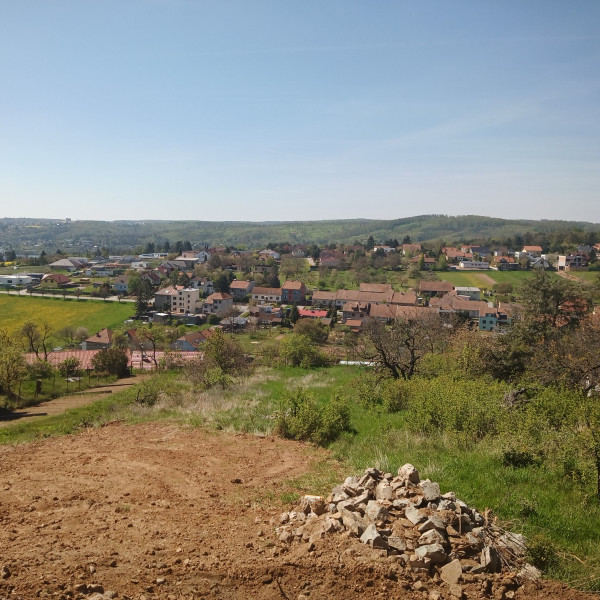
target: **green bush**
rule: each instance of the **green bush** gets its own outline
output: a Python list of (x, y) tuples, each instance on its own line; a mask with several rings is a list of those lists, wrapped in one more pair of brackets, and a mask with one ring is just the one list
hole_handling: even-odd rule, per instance
[(350, 410), (347, 402), (335, 394), (327, 404), (321, 404), (317, 402), (314, 396), (301, 387), (294, 390), (287, 390), (280, 402), (279, 408), (276, 414), (276, 433), (285, 438), (303, 441), (310, 441), (320, 445), (325, 445), (333, 441), (344, 431), (350, 431)]
[(371, 371), (366, 371), (353, 380), (351, 388), (352, 389), (351, 396), (362, 406), (369, 410), (376, 410), (381, 409), (388, 413), (395, 413), (406, 408), (408, 404), (408, 387), (407, 382), (403, 380), (383, 379), (383, 380)]
[(431, 380), (417, 378), (405, 383), (408, 400), (409, 417), (408, 421), (415, 430), (425, 432), (443, 431), (460, 432), (467, 439), (472, 441), (497, 433), (502, 429), (506, 411), (501, 404), (506, 389), (505, 385), (482, 380), (468, 380), (458, 381), (446, 376), (441, 376)]

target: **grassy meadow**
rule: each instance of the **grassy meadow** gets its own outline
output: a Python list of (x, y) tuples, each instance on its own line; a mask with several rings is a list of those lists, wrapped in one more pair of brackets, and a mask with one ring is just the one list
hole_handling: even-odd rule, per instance
[(124, 303), (69, 299), (65, 300), (61, 297), (29, 297), (0, 294), (0, 327), (11, 333), (18, 331), (25, 322), (30, 320), (39, 324), (48, 323), (55, 332), (67, 326), (77, 327), (82, 326), (86, 327), (91, 335), (104, 328), (116, 328), (122, 326), (124, 321), (130, 317), (135, 310), (133, 303)]
[(440, 272), (436, 274), (440, 280), (450, 281), (454, 286), (465, 287), (477, 287), (491, 289), (496, 283), (505, 282), (511, 282), (516, 289), (525, 278), (531, 277), (532, 271), (496, 271), (492, 270), (486, 271), (457, 271)]

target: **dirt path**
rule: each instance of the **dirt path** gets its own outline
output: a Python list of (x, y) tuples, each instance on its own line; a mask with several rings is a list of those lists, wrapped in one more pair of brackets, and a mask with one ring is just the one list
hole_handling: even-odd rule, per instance
[[(86, 430), (79, 435), (45, 439), (31, 444), (0, 447), (0, 599), (29, 600), (35, 597), (82, 600), (118, 597), (127, 600), (271, 599), (296, 600), (379, 598), (392, 599), (433, 598), (427, 591), (433, 580), (422, 581), (395, 558), (345, 535), (331, 534), (311, 546), (300, 541), (291, 545), (279, 541), (274, 531), (282, 506), (278, 499), (289, 487), (282, 482), (307, 472), (313, 462), (325, 459), (327, 453), (302, 444), (279, 439), (211, 432), (162, 424), (125, 425), (114, 423), (102, 428)], [(589, 597), (551, 582), (517, 591), (516, 600), (537, 599), (581, 600)], [(505, 598), (499, 576), (492, 590), (476, 575), (462, 585), (462, 599)], [(435, 589), (443, 589), (442, 600), (453, 598), (438, 578)]]
[(0, 427), (4, 426), (17, 421), (21, 422), (41, 416), (47, 416), (61, 414), (70, 409), (76, 408), (87, 405), (110, 394), (127, 388), (142, 381), (148, 375), (137, 375), (130, 378), (120, 380), (114, 384), (92, 388), (80, 393), (76, 393), (64, 396), (37, 405), (14, 411), (7, 415), (0, 413)]

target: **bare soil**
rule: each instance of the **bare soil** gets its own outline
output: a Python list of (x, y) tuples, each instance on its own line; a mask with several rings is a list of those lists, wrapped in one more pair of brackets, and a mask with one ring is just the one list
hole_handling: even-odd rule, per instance
[[(168, 424), (127, 425), (116, 423), (76, 435), (42, 440), (32, 444), (0, 447), (0, 599), (67, 598), (94, 598), (93, 590), (113, 590), (120, 599), (171, 600), (204, 598), (310, 600), (322, 598), (430, 598), (430, 591), (439, 591), (442, 599), (451, 599), (450, 590), (438, 580), (420, 578), (405, 569), (396, 559), (362, 545), (359, 541), (340, 534), (319, 541), (311, 552), (307, 543), (282, 544), (273, 532), (276, 520), (283, 507), (278, 499), (285, 487), (284, 482), (308, 471), (314, 461), (327, 457), (325, 452), (297, 442), (184, 428)], [(489, 584), (478, 574), (463, 584), (463, 598), (501, 598), (514, 587), (512, 579), (493, 575)], [(558, 583), (548, 582), (518, 588), (515, 598), (580, 600), (591, 595), (573, 591)]]

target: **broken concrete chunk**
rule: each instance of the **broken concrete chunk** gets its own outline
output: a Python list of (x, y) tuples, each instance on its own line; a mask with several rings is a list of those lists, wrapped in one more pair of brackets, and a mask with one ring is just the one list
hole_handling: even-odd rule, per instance
[(388, 536), (387, 541), (389, 548), (397, 551), (403, 553), (407, 547), (406, 542), (403, 537), (393, 536)]
[(492, 546), (485, 546), (481, 553), (480, 558), (480, 563), (486, 572), (499, 572), (501, 569), (501, 561), (500, 556), (497, 550)]
[(430, 480), (421, 481), (420, 486), (423, 493), (424, 500), (427, 502), (434, 502), (439, 499), (441, 494), (439, 484), (435, 482), (431, 482)]
[(419, 474), (416, 468), (412, 464), (408, 463), (399, 468), (398, 473), (399, 478), (405, 481), (408, 481), (414, 484), (418, 484), (420, 480)]
[(414, 525), (418, 525), (417, 524), (427, 520), (427, 516), (418, 509), (411, 505), (405, 508), (405, 518)]
[(460, 560), (456, 559), (445, 565), (440, 568), (440, 576), (443, 581), (450, 585), (458, 583), (462, 575), (462, 568)]
[(375, 487), (374, 493), (376, 500), (383, 500), (392, 501), (394, 498), (394, 493), (392, 487), (387, 483), (382, 482)]
[(381, 549), (387, 549), (388, 545), (384, 538), (379, 534), (375, 525), (371, 524), (365, 529), (363, 533), (360, 537), (360, 541), (374, 548)]
[(438, 516), (432, 515), (426, 519), (418, 528), (419, 533), (424, 533), (429, 530), (434, 529), (444, 532), (446, 531), (446, 524), (444, 520)]
[(434, 564), (444, 564), (447, 560), (448, 556), (441, 544), (429, 544), (431, 545), (420, 546), (415, 549), (415, 555), (423, 557), (430, 559)]
[(529, 564), (527, 564), (518, 572), (517, 577), (521, 580), (536, 581), (541, 578), (541, 571), (534, 566)]
[(436, 529), (431, 529), (422, 534), (417, 542), (420, 546), (422, 545), (439, 544), (443, 545), (447, 543), (446, 537)]
[(420, 556), (415, 554), (411, 554), (408, 560), (408, 565), (412, 570), (421, 571), (428, 571), (432, 563), (431, 559), (424, 556)]
[(387, 509), (382, 506), (376, 501), (370, 500), (367, 504), (365, 511), (365, 516), (366, 516), (373, 521), (388, 521), (390, 518), (390, 514)]

